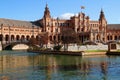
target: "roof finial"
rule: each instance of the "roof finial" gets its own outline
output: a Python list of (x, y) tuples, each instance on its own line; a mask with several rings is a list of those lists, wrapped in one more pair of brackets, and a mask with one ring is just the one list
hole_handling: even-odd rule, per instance
[(101, 13), (103, 13), (103, 8), (101, 8)]
[(46, 7), (48, 7), (47, 1), (46, 3)]

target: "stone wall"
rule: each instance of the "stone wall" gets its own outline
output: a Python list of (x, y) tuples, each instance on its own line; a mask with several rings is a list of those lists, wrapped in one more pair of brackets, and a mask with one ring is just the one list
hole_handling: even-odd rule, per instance
[(72, 46), (72, 45), (68, 47), (68, 51), (79, 51), (92, 50), (108, 50), (108, 46), (106, 45), (88, 45), (76, 46), (78, 45)]
[[(75, 45), (69, 45), (68, 47), (68, 51), (79, 51), (92, 50), (108, 50), (108, 45), (83, 45), (79, 46)], [(120, 49), (120, 45), (117, 45), (117, 49)]]

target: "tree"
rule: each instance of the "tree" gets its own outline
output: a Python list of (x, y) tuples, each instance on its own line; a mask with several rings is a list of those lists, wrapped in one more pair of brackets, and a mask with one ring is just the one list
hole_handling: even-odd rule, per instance
[(32, 45), (39, 45), (39, 42), (36, 38), (32, 37), (31, 39), (30, 37), (29, 44)]
[(40, 38), (40, 41), (39, 41), (42, 47), (45, 43), (46, 47), (47, 47), (48, 41), (48, 33), (47, 32), (45, 33), (39, 34)]
[(61, 36), (62, 34), (62, 40), (61, 38), (63, 45), (64, 43), (64, 51), (66, 47), (67, 51), (68, 49), (68, 44), (73, 43), (78, 43), (76, 44), (80, 43), (80, 41), (77, 33), (72, 29), (66, 29), (62, 31)]
[(34, 37), (30, 38), (29, 42), (28, 42), (30, 46), (29, 49), (30, 50), (39, 50), (40, 46), (39, 47), (40, 42), (35, 38)]

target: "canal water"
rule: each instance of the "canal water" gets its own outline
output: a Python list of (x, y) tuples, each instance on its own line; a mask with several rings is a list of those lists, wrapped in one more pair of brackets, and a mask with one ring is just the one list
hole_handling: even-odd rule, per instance
[(33, 53), (29, 53), (25, 51), (4, 51), (0, 52), (0, 80), (120, 80), (120, 56), (108, 56), (104, 55), (98, 56), (83, 56), (85, 57), (77, 56), (59, 55), (45, 55)]

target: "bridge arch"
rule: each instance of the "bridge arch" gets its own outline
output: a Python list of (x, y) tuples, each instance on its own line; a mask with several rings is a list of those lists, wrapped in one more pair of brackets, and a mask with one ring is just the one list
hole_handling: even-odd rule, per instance
[(17, 44), (13, 46), (12, 45), (12, 50), (26, 50), (30, 47), (26, 44)]
[(2, 48), (5, 50), (27, 50), (29, 47), (30, 46), (26, 43), (13, 43), (6, 45)]

